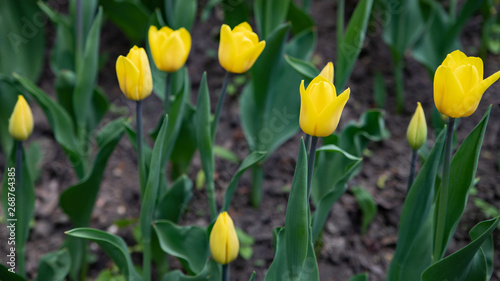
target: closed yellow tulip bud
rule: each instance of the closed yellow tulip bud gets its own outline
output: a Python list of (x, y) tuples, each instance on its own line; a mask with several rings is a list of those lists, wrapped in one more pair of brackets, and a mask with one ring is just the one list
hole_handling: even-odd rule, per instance
[(435, 104), (440, 113), (453, 118), (467, 117), (474, 113), (486, 89), (500, 78), (500, 71), (483, 80), (483, 61), (477, 57), (468, 57), (460, 51), (456, 50), (448, 55), (441, 65), (437, 68), (434, 78), (434, 98)]
[(413, 150), (418, 150), (425, 142), (427, 138), (427, 126), (424, 111), (419, 101), (416, 110), (409, 124), (407, 131), (407, 140)]
[(15, 140), (22, 141), (26, 140), (29, 137), (33, 130), (34, 125), (32, 112), (28, 104), (23, 96), (19, 94), (18, 100), (15, 106), (12, 114), (9, 120), (9, 133)]
[(117, 76), (120, 88), (124, 95), (129, 99), (138, 101), (147, 97), (151, 94), (153, 87), (151, 72), (147, 55), (144, 49), (134, 46), (129, 52), (126, 57), (122, 56), (119, 56), (116, 62), (116, 68)]
[(265, 47), (265, 41), (259, 41), (258, 36), (247, 22), (243, 22), (237, 26), (232, 30), (228, 25), (224, 24), (222, 25), (220, 35), (220, 43), (218, 53), (220, 64), (226, 71), (239, 74), (248, 71), (253, 65)]
[(300, 87), (301, 102), (299, 123), (302, 130), (311, 136), (324, 137), (331, 135), (337, 127), (344, 107), (350, 96), (350, 90), (348, 87), (341, 95), (337, 96), (335, 87), (332, 82), (333, 80), (333, 64), (329, 63), (317, 77), (312, 80), (306, 90), (304, 86), (304, 80), (302, 80)]
[(162, 71), (169, 72), (174, 72), (181, 68), (185, 63), (191, 50), (191, 37), (189, 32), (185, 28), (181, 28), (175, 31), (164, 25), (159, 31), (156, 26), (151, 26), (148, 33), (149, 43), (154, 62), (157, 68)]
[(212, 255), (213, 259), (217, 262), (224, 265), (229, 263), (236, 259), (238, 255), (239, 249), (239, 243), (232, 219), (227, 212), (222, 212), (218, 217), (212, 229), (210, 236), (210, 248)]

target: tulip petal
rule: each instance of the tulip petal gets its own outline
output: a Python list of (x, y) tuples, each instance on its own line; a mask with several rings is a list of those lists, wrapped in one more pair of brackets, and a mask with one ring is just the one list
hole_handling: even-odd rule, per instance
[(253, 33), (253, 30), (249, 23), (245, 21), (239, 24), (235, 27), (234, 26), (233, 32), (237, 32), (248, 31)]
[(152, 81), (152, 77), (148, 57), (144, 48), (139, 48), (138, 52), (138, 56), (136, 66), (139, 70), (139, 80), (137, 84), (137, 90), (139, 94), (139, 99), (143, 99), (147, 97), (151, 94), (153, 86)]
[(181, 39), (184, 45), (184, 49), (186, 53), (186, 60), (191, 48), (191, 36), (189, 32), (184, 28), (180, 28), (178, 31)]
[(261, 42), (243, 54), (237, 56), (236, 60), (236, 64), (233, 68), (234, 72), (232, 73), (243, 73), (247, 71), (251, 68), (262, 52), (264, 50), (265, 46), (265, 41), (261, 41)]
[(19, 141), (23, 141), (27, 139), (32, 132), (34, 127), (33, 118), (32, 112), (28, 104), (25, 99), (22, 95), (18, 95), (18, 99), (9, 120), (9, 125), (8, 129), (11, 136), (15, 139)]
[(484, 68), (482, 59), (478, 57), (468, 57), (462, 61), (466, 64), (469, 64), (475, 67), (477, 71), (479, 79), (479, 81), (482, 81), (483, 79), (483, 72)]
[(173, 29), (172, 29), (167, 26), (164, 26), (158, 31), (163, 34), (167, 37), (168, 37), (174, 32)]
[(309, 98), (313, 103), (316, 110), (319, 114), (329, 105), (333, 102), (336, 97), (336, 90), (334, 86), (330, 82), (322, 81), (311, 85), (308, 88), (308, 94)]
[(239, 250), (239, 242), (232, 219), (231, 218), (225, 211), (222, 215), (224, 215), (224, 217), (227, 229), (227, 243), (225, 249), (226, 247), (226, 264), (229, 263), (237, 258)]
[(132, 61), (126, 57), (122, 56), (119, 56), (116, 63), (116, 70), (120, 88), (121, 90), (127, 98), (135, 100), (140, 100), (137, 92), (137, 83), (139, 79), (139, 75), (140, 75), (139, 71)]
[(332, 62), (328, 62), (327, 64), (322, 70), (319, 75), (325, 77), (329, 82), (333, 84), (334, 78), (334, 67)]
[(500, 71), (496, 72), (484, 80), (471, 90), (470, 94), (465, 98), (461, 104), (460, 110), (464, 112), (461, 117), (465, 117), (469, 116), (475, 112), (482, 97), (485, 91), (495, 82), (500, 78)]
[(233, 36), (231, 30), (229, 26), (224, 23), (221, 28), (220, 35), (220, 41), (218, 53), (219, 61), (220, 65), (229, 72), (233, 72), (233, 63), (236, 58), (236, 52), (234, 44)]
[(458, 67), (453, 71), (461, 85), (464, 92), (466, 94), (480, 82), (478, 75), (477, 69), (473, 65), (467, 64)]
[(464, 92), (460, 83), (456, 76), (448, 66), (440, 65), (436, 71), (434, 78), (434, 98), (435, 104), (440, 113), (451, 117), (455, 117), (454, 116), (459, 104), (460, 104), (464, 97)]
[(179, 35), (174, 33), (166, 41), (161, 47), (162, 53), (162, 66), (161, 70), (168, 72), (175, 72), (184, 65), (185, 59), (187, 57), (185, 53), (184, 42), (183, 44), (182, 40)]
[(337, 127), (344, 108), (350, 96), (350, 88), (347, 88), (344, 92), (337, 97), (334, 101), (325, 108), (318, 117), (318, 125), (316, 133), (316, 136), (321, 137), (325, 137), (331, 135), (335, 131)]
[(456, 50), (449, 54), (448, 54), (444, 61), (443, 61), (442, 65), (447, 66), (451, 69), (453, 70), (457, 67), (461, 65), (462, 60), (466, 59), (467, 57), (464, 53), (459, 50)]
[(211, 231), (210, 238), (210, 249), (213, 257), (216, 262), (223, 264), (227, 264), (227, 249), (228, 232), (227, 227), (225, 223), (222, 219), (222, 213), (214, 225)]
[(310, 99), (307, 92), (304, 87), (304, 80), (301, 81), (300, 90), (301, 97), (300, 114), (299, 123), (302, 130), (307, 134), (311, 135), (315, 135), (316, 131), (318, 115), (315, 108)]

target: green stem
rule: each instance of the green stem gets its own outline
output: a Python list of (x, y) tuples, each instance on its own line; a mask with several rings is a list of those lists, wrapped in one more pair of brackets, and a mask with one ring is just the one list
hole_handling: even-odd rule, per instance
[(259, 163), (252, 167), (252, 177), (251, 198), (251, 203), (254, 208), (258, 208), (261, 202), (262, 198), (262, 184), (264, 175), (263, 172), (263, 168), (261, 163)]
[(76, 65), (78, 66), (81, 61), (82, 52), (83, 46), (83, 28), (82, 7), (82, 0), (76, 0), (75, 14), (76, 12), (75, 19), (76, 23), (75, 26), (76, 31), (75, 29), (76, 37), (75, 35), (76, 45)]
[[(23, 156), (22, 141), (15, 141), (16, 148), (15, 163), (15, 172), (16, 177), (15, 182), (17, 187), (16, 190), (16, 197), (19, 198), (23, 194), (22, 185), (22, 170)], [(24, 247), (23, 248), (19, 247), (17, 248), (18, 264), (18, 274), (25, 278), (25, 251)], [(26, 243), (18, 243), (23, 246)], [(19, 237), (19, 239), (26, 239), (23, 237)]]
[(222, 281), (228, 281), (228, 274), (229, 268), (229, 264), (224, 264), (226, 265), (222, 265)]
[(307, 169), (308, 176), (307, 181), (308, 179), (307, 190), (308, 198), (310, 197), (313, 174), (315, 159), (316, 150), (318, 141), (319, 138), (315, 136), (312, 137), (311, 146), (309, 151), (308, 162), (308, 171)]
[(411, 159), (409, 175), (407, 189), (407, 194), (408, 194), (413, 183), (415, 175), (416, 164), (418, 155), (417, 150), (412, 150), (412, 155)]
[(305, 146), (307, 152), (309, 149), (311, 137), (309, 134), (306, 134), (305, 139)]
[(230, 73), (226, 72), (221, 90), (215, 112), (214, 117), (213, 123), (211, 125), (211, 129), (212, 139), (215, 140), (215, 137), (218, 124), (220, 118), (220, 114), (222, 109), (226, 94), (228, 85), (230, 80)]
[(444, 234), (446, 221), (448, 200), (449, 183), (450, 175), (450, 167), (452, 148), (452, 144), (454, 125), (455, 119), (450, 117), (449, 116), (449, 120), (446, 135), (443, 164), (443, 169), (441, 185), (438, 204), (438, 208), (436, 228), (434, 246), (433, 261), (435, 262), (439, 261), (442, 257), (445, 251), (443, 248), (445, 240)]
[(337, 3), (337, 28), (336, 32), (337, 38), (337, 57), (341, 56), (340, 55), (340, 47), (338, 46), (342, 46), (342, 44), (344, 36), (344, 20), (345, 0), (338, 0)]
[(170, 104), (170, 90), (171, 78), (171, 74), (169, 73), (167, 73), (166, 78), (166, 87), (164, 101), (164, 109), (167, 114), (169, 112)]
[(209, 198), (209, 202), (210, 214), (212, 220), (215, 220), (217, 217), (217, 208), (215, 194), (215, 187), (213, 178), (209, 180), (207, 179), (207, 194)]
[(150, 281), (151, 279), (151, 256), (152, 258), (151, 251), (151, 241), (148, 239), (143, 239), (143, 281)]
[(145, 189), (146, 183), (146, 175), (144, 162), (143, 155), (143, 140), (142, 117), (142, 100), (138, 100), (136, 103), (136, 140), (138, 160), (138, 165), (140, 181), (141, 197), (142, 198)]

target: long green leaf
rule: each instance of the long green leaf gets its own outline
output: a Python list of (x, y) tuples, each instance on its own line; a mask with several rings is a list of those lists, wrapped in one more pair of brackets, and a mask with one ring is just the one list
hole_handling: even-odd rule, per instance
[[(20, 276), (15, 273), (12, 272), (8, 269), (11, 269), (10, 267), (8, 268), (5, 265), (1, 264), (0, 265), (0, 280), (11, 281), (25, 281), (27, 280)], [(14, 268), (13, 270), (15, 270)], [(15, 269), (15, 266), (14, 267)]]
[(170, 272), (163, 276), (162, 281), (205, 281), (209, 280), (212, 281), (216, 281), (221, 280), (221, 273), (218, 264), (212, 259), (207, 260), (204, 268), (202, 272), (201, 272), (195, 276), (187, 276), (179, 270), (175, 270)]
[(257, 25), (260, 32), (261, 37), (267, 40), (269, 35), (281, 24), (283, 23), (287, 15), (290, 0), (277, 0), (273, 1), (261, 0), (256, 0), (254, 3), (254, 12)]
[(362, 211), (362, 228), (361, 230), (362, 234), (365, 234), (371, 221), (374, 219), (377, 213), (377, 205), (373, 197), (370, 192), (363, 188), (358, 186), (352, 189), (352, 192), (356, 199), (356, 200)]
[(140, 1), (128, 0), (100, 0), (99, 3), (103, 8), (105, 15), (119, 27), (132, 42), (138, 42), (146, 36), (149, 26), (149, 18), (150, 12)]
[(179, 226), (169, 221), (162, 221), (164, 220), (154, 222), (154, 227), (159, 239), (161, 248), (167, 253), (187, 262), (189, 271), (195, 274), (201, 273), (210, 254), (209, 245), (209, 241), (207, 233), (205, 229), (197, 226)]
[(224, 203), (221, 211), (227, 211), (231, 202), (233, 196), (236, 190), (238, 182), (240, 178), (247, 169), (253, 166), (263, 160), (266, 155), (266, 152), (253, 152), (247, 156), (240, 166), (237, 171), (232, 178), (225, 193), (224, 198)]
[(491, 110), (491, 105), (480, 122), (463, 142), (453, 158), (450, 165), (450, 179), (450, 186), (452, 190), (449, 194), (445, 224), (444, 236), (440, 238), (444, 242), (440, 253), (444, 254), (448, 245), (452, 238), (465, 209), (469, 193), (470, 188), (473, 184), (477, 168), (480, 152)]
[(140, 276), (136, 271), (132, 262), (126, 243), (120, 237), (107, 233), (103, 231), (89, 228), (77, 228), (66, 232), (67, 235), (92, 241), (98, 244), (109, 256), (115, 263), (128, 281), (139, 281), (143, 279)]
[(337, 62), (335, 68), (335, 85), (338, 91), (343, 90), (361, 50), (363, 45), (367, 27), (370, 16), (373, 3), (373, 0), (363, 0), (358, 3), (347, 27), (343, 40), (338, 48), (337, 55)]
[(290, 66), (300, 74), (301, 74), (304, 79), (308, 80), (308, 82), (309, 82), (319, 75), (319, 70), (311, 63), (307, 61), (296, 58), (289, 56), (285, 56), (285, 59)]
[(472, 229), (470, 233), (474, 233), (475, 238), (473, 241), (463, 248), (449, 256), (435, 263), (426, 270), (422, 275), (422, 281), (440, 281), (445, 280), (468, 281), (483, 281), (486, 274), (474, 277), (469, 275), (469, 271), (474, 261), (477, 252), (481, 250), (482, 245), (491, 235), (498, 225), (500, 217), (498, 217), (493, 219), (481, 222)]
[(38, 269), (37, 281), (44, 281), (48, 280), (55, 281), (64, 281), (69, 272), (71, 260), (67, 249), (62, 249), (52, 253), (47, 254), (41, 258)]
[(159, 200), (158, 205), (156, 212), (156, 219), (161, 220), (169, 220), (175, 223), (178, 222), (186, 207), (193, 196), (192, 191), (192, 182), (185, 174), (176, 180), (172, 185), (166, 194)]
[(432, 252), (432, 241), (429, 234), (431, 229), (432, 213), (432, 205), (434, 201), (435, 187), (436, 178), (444, 145), (444, 132), (441, 132), (435, 143), (433, 148), (416, 178), (405, 201), (402, 212), (400, 222), (397, 247), (388, 272), (387, 277), (387, 281), (406, 280), (420, 280), (420, 276), (424, 269), (430, 265)]
[(165, 0), (165, 4), (166, 18), (169, 26), (174, 29), (178, 29), (182, 27), (187, 28), (185, 29), (190, 30), (193, 24), (196, 16), (197, 8), (197, 0)]

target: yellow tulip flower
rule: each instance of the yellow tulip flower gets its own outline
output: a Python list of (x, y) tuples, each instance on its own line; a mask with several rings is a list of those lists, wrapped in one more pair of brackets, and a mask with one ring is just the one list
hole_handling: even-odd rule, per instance
[(29, 137), (33, 130), (34, 125), (32, 112), (27, 102), (23, 96), (19, 94), (18, 100), (15, 106), (12, 114), (9, 120), (9, 133), (15, 140), (22, 141), (26, 140)]
[(151, 72), (147, 55), (144, 49), (134, 46), (129, 52), (126, 57), (122, 56), (119, 56), (116, 62), (116, 70), (120, 88), (124, 95), (129, 99), (138, 101), (147, 97), (151, 94), (153, 87)]
[(265, 41), (259, 41), (258, 36), (247, 22), (243, 22), (237, 26), (232, 30), (228, 25), (224, 24), (222, 25), (220, 33), (220, 43), (218, 53), (220, 64), (226, 71), (239, 74), (248, 71), (253, 65), (265, 47)]
[(409, 143), (413, 150), (418, 150), (425, 142), (427, 138), (427, 126), (424, 111), (419, 101), (416, 110), (411, 120), (407, 130), (407, 139)]
[(436, 71), (434, 78), (434, 98), (435, 104), (440, 113), (453, 118), (467, 117), (474, 113), (486, 89), (500, 78), (500, 71), (483, 80), (483, 61), (477, 57), (468, 57), (458, 49), (448, 55)]
[(212, 229), (210, 236), (210, 248), (212, 255), (213, 259), (217, 262), (224, 265), (229, 263), (236, 259), (238, 255), (239, 249), (239, 243), (232, 219), (227, 212), (222, 212), (218, 217)]
[(302, 80), (300, 87), (301, 102), (299, 123), (302, 130), (311, 136), (324, 137), (331, 135), (337, 127), (344, 107), (350, 96), (350, 90), (348, 87), (341, 95), (337, 96), (335, 87), (333, 84), (333, 64), (329, 63), (316, 78), (313, 79), (306, 90), (304, 86), (304, 80)]
[(156, 66), (159, 70), (172, 73), (178, 70), (185, 64), (191, 49), (191, 37), (189, 32), (185, 28), (181, 28), (175, 31), (164, 25), (159, 31), (156, 26), (151, 26), (149, 29), (148, 35), (150, 47), (154, 62)]

